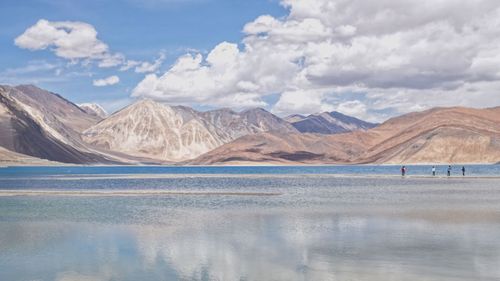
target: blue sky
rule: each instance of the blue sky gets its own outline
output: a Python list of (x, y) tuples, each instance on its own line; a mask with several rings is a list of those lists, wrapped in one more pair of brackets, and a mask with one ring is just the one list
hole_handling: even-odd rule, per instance
[[(95, 79), (104, 78), (117, 73), (116, 69), (104, 69), (96, 67), (66, 66), (68, 62), (61, 58), (57, 58), (50, 50), (32, 51), (16, 47), (13, 40), (40, 19), (46, 19), (50, 21), (79, 21), (88, 23), (94, 26), (98, 33), (98, 38), (109, 45), (111, 51), (123, 53), (128, 59), (152, 61), (163, 51), (167, 57), (159, 70), (165, 69), (187, 50), (194, 49), (206, 52), (222, 41), (239, 42), (242, 38), (242, 26), (262, 14), (271, 14), (279, 17), (285, 15), (285, 10), (277, 1), (269, 0), (252, 1), (240, 0), (124, 0), (115, 1), (109, 0), (68, 1), (62, 0), (41, 0), (21, 1), (1, 0), (0, 7), (3, 15), (0, 19), (0, 72), (11, 70), (15, 76), (3, 77), (0, 73), (0, 84), (33, 83), (43, 88), (56, 92), (77, 103), (95, 101), (101, 102), (128, 99), (132, 88), (144, 78), (144, 74), (131, 71), (117, 72), (121, 79), (119, 84), (106, 87), (94, 87), (91, 82)], [(66, 73), (76, 73), (69, 77), (58, 79), (47, 79), (54, 75), (55, 69), (45, 70), (43, 63), (61, 65)], [(30, 65), (36, 65), (31, 72), (26, 72)], [(108, 104), (109, 109), (116, 109)]]
[(180, 104), (202, 109), (228, 107), (238, 110), (253, 107), (263, 107), (280, 116), (315, 113), (334, 110), (373, 122), (380, 122), (393, 116), (440, 106), (490, 107), (500, 105), (500, 2), (496, 0), (461, 1), (457, 0), (397, 0), (253, 0), (96, 0), (82, 1), (44, 0), (18, 1), (1, 0), (0, 7), (0, 84), (31, 83), (60, 94), (77, 103), (94, 102), (101, 104), (109, 111), (118, 109), (139, 98), (148, 98), (171, 104)]

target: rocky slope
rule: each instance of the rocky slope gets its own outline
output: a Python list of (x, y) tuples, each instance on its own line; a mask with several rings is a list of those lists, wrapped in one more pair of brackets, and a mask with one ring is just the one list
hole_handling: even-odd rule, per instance
[(43, 166), (50, 165), (60, 165), (63, 164), (59, 162), (55, 162), (34, 157), (29, 156), (24, 154), (17, 153), (6, 149), (0, 146), (0, 167), (4, 166), (15, 165), (45, 165)]
[(89, 115), (74, 104), (57, 95), (30, 85), (16, 87), (0, 86), (0, 145), (8, 150), (38, 158), (67, 163), (115, 163), (115, 159), (102, 154), (86, 146), (80, 136), (81, 132), (98, 121), (97, 117)]
[(500, 108), (482, 109), (456, 108), (439, 108), (417, 113), (413, 113), (391, 119), (372, 130), (333, 135), (305, 134), (262, 134), (243, 137), (221, 147), (190, 162), (204, 164), (250, 162), (291, 163), (495, 163), (500, 161)]
[(391, 119), (374, 129), (368, 132), (373, 144), (357, 161), (368, 163), (374, 162), (379, 163), (494, 163), (500, 160), (500, 108), (479, 109), (455, 107), (453, 108), (437, 108), (421, 112), (408, 114)]
[(285, 133), (294, 133), (298, 132), (294, 127), (284, 120), (261, 108), (256, 108), (243, 111), (238, 113), (229, 109), (222, 109), (204, 112), (200, 113), (201, 116), (209, 122), (221, 130), (225, 131), (230, 136), (231, 140), (238, 138), (245, 135), (253, 134), (270, 131)]
[(83, 135), (85, 141), (91, 145), (140, 157), (147, 157), (167, 161), (181, 161), (194, 158), (202, 154), (212, 150), (241, 136), (271, 130), (275, 130), (283, 133), (296, 131), (290, 124), (262, 109), (249, 110), (238, 113), (225, 109), (206, 112), (199, 112), (190, 108), (181, 106), (169, 106), (149, 100), (141, 100), (114, 114), (103, 121), (85, 131)]
[(299, 163), (316, 164), (339, 163), (349, 163), (350, 159), (360, 155), (367, 148), (362, 141), (347, 136), (342, 138), (331, 135), (307, 134), (294, 133), (288, 134), (282, 134), (275, 132), (269, 132), (244, 136), (228, 144), (224, 145), (197, 158), (185, 163), (196, 165), (227, 164), (249, 164), (253, 163), (282, 164), (295, 164)]
[(195, 157), (200, 154), (211, 150), (224, 143), (224, 134), (208, 126), (194, 114), (183, 108), (176, 108), (157, 103), (151, 100), (142, 100), (125, 108), (85, 131), (83, 135), (86, 142), (96, 146), (136, 156), (153, 158), (170, 161), (179, 161)]
[(335, 134), (361, 130), (367, 130), (376, 126), (378, 124), (371, 123), (337, 112), (326, 112), (318, 114), (313, 114), (308, 116), (296, 115), (292, 115), (284, 119), (289, 122), (299, 131), (303, 133)]

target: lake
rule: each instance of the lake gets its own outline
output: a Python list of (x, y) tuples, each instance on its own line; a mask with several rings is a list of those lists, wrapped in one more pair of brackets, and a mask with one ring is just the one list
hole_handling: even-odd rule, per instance
[(80, 167), (16, 167), (0, 168), (0, 280), (55, 280), (59, 281), (90, 280), (500, 280), (500, 182), (498, 166), (467, 166), (468, 177), (459, 176), (457, 165), (451, 178), (442, 177), (447, 166), (438, 166), (438, 177), (430, 177), (430, 166), (409, 166), (409, 177), (399, 177), (399, 166), (216, 167)]

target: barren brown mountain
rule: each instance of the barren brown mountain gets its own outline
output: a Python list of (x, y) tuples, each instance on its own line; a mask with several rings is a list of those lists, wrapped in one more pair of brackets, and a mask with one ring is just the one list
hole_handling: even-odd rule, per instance
[(55, 162), (47, 160), (29, 156), (24, 154), (17, 153), (6, 149), (0, 146), (0, 167), (4, 166), (15, 165), (45, 165), (43, 166), (50, 165), (60, 165), (63, 164), (59, 162)]
[(88, 114), (74, 104), (58, 95), (30, 85), (26, 85), (14, 87), (0, 85), (0, 146), (8, 150), (38, 158), (67, 163), (119, 163), (124, 162), (121, 158), (108, 155), (87, 146), (81, 139), (80, 135), (83, 130), (98, 122), (101, 118)]
[(500, 107), (487, 109), (479, 109), (455, 107), (451, 108), (438, 108), (416, 113), (412, 113), (391, 119), (377, 127), (368, 131), (326, 136), (313, 134), (291, 134), (267, 133), (243, 137), (216, 149), (190, 162), (194, 164), (239, 163), (257, 162), (280, 163), (460, 163), (495, 163), (500, 161)]

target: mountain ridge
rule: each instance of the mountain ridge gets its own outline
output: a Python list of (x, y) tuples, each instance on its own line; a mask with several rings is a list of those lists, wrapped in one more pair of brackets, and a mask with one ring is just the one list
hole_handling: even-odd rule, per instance
[[(329, 112), (305, 116), (296, 114), (287, 118), (291, 123), (261, 108), (248, 109), (239, 112), (226, 108), (201, 112), (187, 106), (173, 106), (147, 99), (138, 100), (103, 119), (93, 112), (89, 112), (59, 95), (30, 85), (0, 86), (0, 156), (10, 160), (23, 159), (30, 163), (35, 163), (37, 158), (65, 163), (88, 164), (114, 163), (119, 164), (229, 164), (246, 163), (296, 164), (437, 163), (500, 163), (500, 106), (482, 109), (462, 107), (441, 107), (397, 116), (377, 125), (335, 112)], [(326, 126), (339, 126), (343, 131), (301, 132), (294, 123), (322, 119)]]
[(83, 132), (83, 139), (91, 145), (136, 156), (147, 157), (164, 161), (184, 161), (198, 156), (244, 135), (275, 129), (282, 132), (295, 131), (292, 126), (279, 118), (262, 109), (248, 110), (239, 113), (225, 109), (205, 112), (199, 112), (191, 108), (183, 106), (171, 106), (148, 99), (142, 99), (116, 112)]
[(376, 126), (377, 124), (364, 121), (357, 118), (340, 113), (340, 112), (333, 111), (331, 112), (324, 112), (305, 116), (297, 114), (291, 115), (284, 119), (289, 122), (301, 133), (335, 134), (359, 130), (367, 130)]
[[(384, 163), (398, 164), (409, 163), (497, 163), (500, 158), (500, 107), (492, 109), (478, 109), (454, 107), (430, 109), (426, 111), (408, 114), (390, 119), (378, 126), (367, 131), (358, 131), (333, 135), (308, 134), (281, 136), (277, 135), (261, 134), (257, 136), (246, 136), (206, 154), (190, 162), (192, 164), (198, 163), (207, 164), (228, 163), (232, 158), (242, 162), (267, 161), (278, 163), (286, 163), (291, 162), (278, 155), (289, 155), (311, 153), (311, 158), (295, 162), (303, 164), (328, 163), (333, 164), (351, 164)], [(297, 138), (303, 141), (313, 136), (315, 142), (308, 147), (293, 147), (297, 140), (291, 142), (290, 139)], [(333, 153), (325, 149), (320, 149), (317, 145), (326, 145), (338, 149)], [(261, 140), (256, 143), (256, 138)]]
[(79, 137), (79, 131), (91, 124), (93, 119), (89, 117), (74, 104), (65, 100), (60, 97), (47, 92), (39, 93), (49, 100), (48, 105), (56, 100), (54, 114), (49, 113), (50, 106), (44, 105), (41, 101), (29, 100), (35, 88), (28, 88), (30, 94), (21, 91), (27, 87), (12, 87), (0, 86), (0, 103), (2, 110), (0, 118), (1, 138), (0, 145), (12, 151), (48, 160), (71, 163), (106, 163), (111, 161), (85, 148)]

